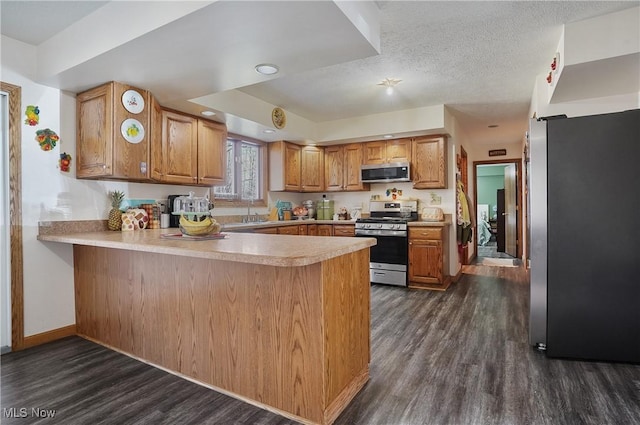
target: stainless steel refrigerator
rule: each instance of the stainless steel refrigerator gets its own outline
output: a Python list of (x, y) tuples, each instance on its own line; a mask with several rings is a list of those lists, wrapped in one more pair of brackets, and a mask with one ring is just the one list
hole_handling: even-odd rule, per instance
[(623, 112), (571, 118), (555, 117), (530, 121), (528, 137), (527, 160), (529, 261), (531, 281), (530, 308), (530, 343), (553, 357), (635, 363), (640, 363), (640, 109)]

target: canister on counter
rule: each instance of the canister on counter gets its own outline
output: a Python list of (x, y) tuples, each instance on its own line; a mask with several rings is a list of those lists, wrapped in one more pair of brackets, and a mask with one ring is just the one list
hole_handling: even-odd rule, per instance
[(139, 206), (144, 209), (148, 216), (149, 221), (147, 227), (149, 229), (156, 229), (160, 228), (160, 209), (159, 205), (155, 204), (143, 204)]

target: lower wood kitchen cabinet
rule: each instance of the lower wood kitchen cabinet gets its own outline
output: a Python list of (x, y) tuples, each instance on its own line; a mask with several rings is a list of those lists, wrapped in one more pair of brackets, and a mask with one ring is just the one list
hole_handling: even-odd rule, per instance
[(333, 236), (355, 236), (355, 224), (336, 224), (334, 225), (333, 226)]
[(266, 228), (257, 228), (253, 230), (253, 233), (268, 234), (278, 234), (278, 228), (276, 227), (270, 227)]
[(318, 225), (317, 226), (317, 235), (320, 236), (333, 236), (333, 225), (329, 224), (320, 224)]
[(289, 226), (282, 226), (277, 228), (277, 233), (279, 234), (294, 235), (299, 235), (299, 225), (293, 225)]
[(409, 277), (409, 287), (421, 289), (446, 290), (452, 281), (448, 275), (448, 227), (409, 227), (409, 265), (408, 269)]

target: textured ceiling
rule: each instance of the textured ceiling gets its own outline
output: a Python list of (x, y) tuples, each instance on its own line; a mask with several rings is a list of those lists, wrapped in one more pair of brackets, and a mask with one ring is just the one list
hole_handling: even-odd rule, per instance
[[(434, 2), (430, 1), (375, 1), (380, 13), (380, 54), (360, 54), (359, 59), (347, 61), (320, 60), (332, 52), (323, 52), (321, 46), (305, 57), (303, 42), (308, 45), (329, 37), (339, 23), (331, 10), (320, 23), (323, 29), (314, 31), (316, 39), (298, 37), (293, 29), (282, 39), (265, 47), (272, 31), (285, 32), (289, 28), (317, 25), (312, 12), (309, 17), (301, 12), (290, 18), (281, 9), (294, 3), (272, 2), (273, 8), (265, 8), (266, 2), (234, 4), (227, 2), (215, 2), (201, 10), (129, 42), (130, 46), (138, 45), (136, 63), (149, 64), (143, 71), (123, 73), (115, 58), (128, 52), (122, 48), (115, 49), (77, 67), (77, 72), (91, 85), (91, 78), (137, 82), (161, 98), (176, 100), (176, 93), (185, 93), (184, 103), (193, 97), (213, 94), (202, 89), (215, 89), (219, 64), (203, 61), (205, 47), (224, 54), (224, 72), (234, 77), (232, 87), (218, 87), (222, 90), (236, 90), (315, 123), (444, 104), (452, 110), (475, 143), (507, 143), (520, 141), (527, 125), (527, 115), (536, 76), (545, 72), (556, 50), (564, 24), (636, 6), (640, 2), (582, 1), (547, 1), (543, 2), (509, 1)], [(2, 19), (2, 34), (37, 46), (108, 2), (18, 2), (2, 0), (0, 4)], [(265, 54), (270, 48), (274, 57), (287, 57), (290, 62), (278, 76), (259, 83), (255, 76), (247, 78), (232, 74), (240, 69), (229, 64), (252, 63), (255, 48), (234, 49), (234, 39), (249, 43), (243, 31), (263, 27), (255, 42)], [(208, 39), (201, 30), (192, 27), (209, 13), (232, 13), (236, 27), (226, 29), (214, 39)], [(174, 70), (169, 80), (159, 67), (163, 62), (148, 55), (165, 49), (164, 63), (180, 50), (180, 72)], [(242, 134), (249, 118), (237, 115), (226, 119), (230, 130)], [(401, 79), (393, 96), (388, 96), (377, 83), (387, 77)], [(158, 9), (149, 1), (147, 10), (134, 16), (134, 23), (153, 17)], [(243, 8), (262, 8), (266, 11), (241, 18), (235, 15)], [(64, 81), (74, 80), (74, 73), (58, 77), (60, 88), (69, 89)], [(185, 49), (170, 41), (179, 38), (192, 56), (185, 56)], [(210, 75), (212, 79), (206, 84), (192, 75)], [(312, 6), (314, 2), (296, 3), (296, 7)], [(499, 124), (498, 129), (487, 129), (488, 124)], [(122, 23), (114, 23), (112, 27), (115, 32)], [(217, 21), (231, 22), (217, 15)], [(91, 63), (100, 66), (92, 72)]]

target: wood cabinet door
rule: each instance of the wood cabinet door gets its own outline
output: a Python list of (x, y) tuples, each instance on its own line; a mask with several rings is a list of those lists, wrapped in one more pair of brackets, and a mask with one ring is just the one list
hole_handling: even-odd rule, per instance
[(325, 147), (324, 153), (325, 171), (324, 175), (325, 179), (325, 191), (340, 191), (344, 189), (344, 173), (345, 169), (344, 158), (344, 146), (337, 145), (333, 146)]
[(386, 162), (411, 162), (411, 139), (399, 139), (397, 140), (388, 140), (386, 143)]
[(150, 171), (151, 179), (158, 181), (164, 181), (164, 169), (163, 146), (162, 132), (163, 130), (163, 111), (160, 105), (153, 96), (150, 96), (151, 129), (150, 150), (151, 153), (150, 158)]
[(361, 166), (363, 163), (363, 143), (355, 143), (343, 146), (344, 154), (344, 178), (343, 189), (349, 191), (360, 191), (369, 189), (369, 184), (363, 184), (361, 178)]
[(162, 133), (163, 181), (169, 183), (186, 184), (197, 185), (197, 169), (198, 165), (197, 160), (197, 122), (198, 120), (192, 117), (164, 110), (162, 114)]
[(329, 224), (321, 224), (317, 225), (317, 235), (320, 236), (332, 236), (333, 234), (333, 225)]
[(307, 235), (308, 233), (308, 226), (305, 224), (302, 224), (298, 225), (298, 234), (301, 235)]
[(276, 233), (280, 234), (293, 235), (298, 235), (299, 233), (299, 226), (295, 225), (290, 225), (288, 226), (282, 226), (277, 228), (278, 232)]
[(319, 192), (324, 190), (324, 152), (322, 148), (306, 146), (301, 149), (301, 187), (303, 192)]
[(364, 143), (364, 164), (382, 164), (386, 162), (387, 155), (386, 152), (386, 141), (375, 141), (371, 142)]
[(435, 284), (442, 283), (443, 279), (442, 262), (443, 264), (443, 255), (442, 242), (438, 240), (409, 240), (409, 281), (420, 283)]
[(447, 159), (446, 144), (446, 140), (444, 136), (438, 137), (426, 137), (414, 139), (412, 150), (412, 166), (411, 170), (413, 177), (413, 187), (417, 189), (435, 189), (447, 187), (447, 168), (446, 163)]
[(113, 152), (112, 145), (114, 124), (113, 117), (113, 84), (107, 84), (79, 94), (76, 99), (77, 105), (77, 132), (76, 155), (76, 178), (86, 178), (112, 176), (113, 170)]
[[(150, 177), (149, 169), (150, 157), (150, 141), (151, 136), (149, 92), (124, 84), (113, 82), (113, 108), (114, 124), (112, 144), (113, 156), (113, 169), (112, 178), (124, 179), (131, 181), (148, 181)], [(138, 92), (145, 104), (143, 110), (136, 114), (127, 111), (122, 102), (123, 94), (129, 90), (134, 90)], [(122, 133), (122, 127), (127, 119), (136, 119), (143, 128), (138, 130), (144, 130), (144, 137), (135, 143), (128, 141)], [(128, 131), (135, 130), (136, 125), (126, 125)]]
[(311, 224), (307, 225), (307, 235), (312, 236), (317, 236), (318, 234), (318, 225), (314, 224)]
[(226, 175), (226, 155), (227, 133), (226, 126), (215, 122), (198, 119), (197, 135), (197, 170), (198, 184), (201, 184), (210, 186), (224, 182)]
[(301, 181), (301, 147), (295, 144), (285, 143), (284, 146), (284, 187), (285, 191), (298, 191), (302, 190)]

